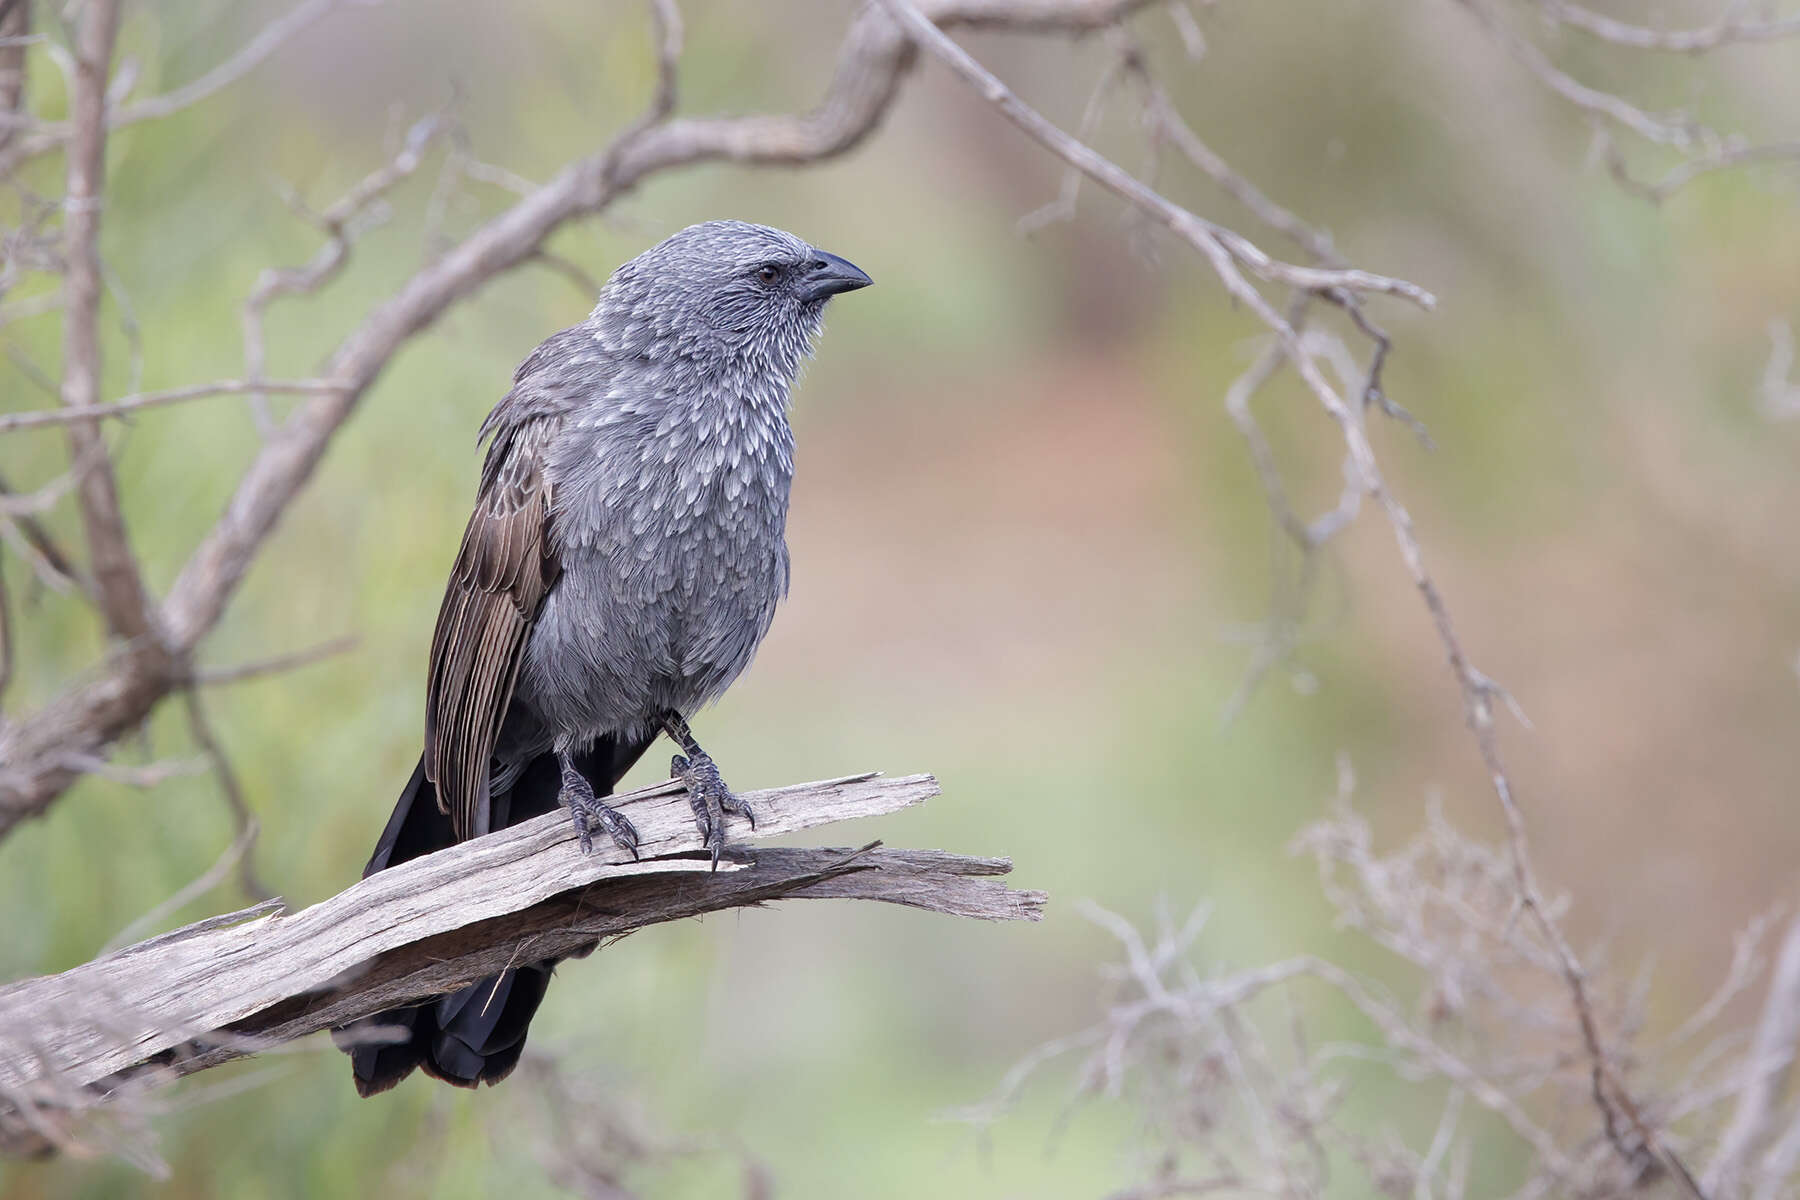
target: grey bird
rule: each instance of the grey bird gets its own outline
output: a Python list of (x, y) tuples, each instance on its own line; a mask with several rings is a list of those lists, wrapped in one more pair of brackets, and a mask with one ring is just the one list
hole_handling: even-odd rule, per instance
[[(725, 813), (754, 818), (692, 735), (686, 720), (727, 688), (749, 664), (789, 583), (785, 536), (795, 442), (787, 415), (791, 386), (814, 345), (829, 298), (871, 283), (861, 269), (788, 233), (734, 220), (690, 226), (620, 267), (605, 284), (587, 321), (549, 337), (525, 360), (479, 432), (488, 445), (477, 498), (442, 604), (430, 653), (423, 753), (363, 875), (565, 806), (586, 853), (598, 829), (635, 855), (636, 832), (604, 799), (661, 732), (680, 745), (670, 770), (683, 781), (715, 867), (725, 843)], [(498, 1082), (514, 1068), (555, 962), (525, 965), (438, 999), (357, 1021), (339, 1042), (352, 1056), (356, 1087), (364, 1097), (391, 1088), (415, 1068), (461, 1087)], [(380, 1045), (368, 1035), (378, 1025), (408, 1031), (406, 1041)]]

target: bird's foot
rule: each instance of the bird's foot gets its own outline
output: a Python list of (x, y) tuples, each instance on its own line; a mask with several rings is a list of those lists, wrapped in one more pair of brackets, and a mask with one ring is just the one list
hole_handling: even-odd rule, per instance
[(725, 845), (724, 815), (728, 813), (744, 816), (755, 829), (755, 815), (750, 805), (726, 786), (714, 761), (702, 751), (689, 757), (675, 756), (671, 763), (671, 774), (685, 785), (698, 828), (711, 855), (713, 869), (716, 869)]
[(630, 853), (634, 861), (638, 859), (638, 834), (628, 819), (596, 796), (591, 784), (566, 757), (560, 760), (562, 783), (558, 800), (570, 809), (573, 823), (584, 855), (592, 852), (594, 829), (603, 829), (617, 845)]

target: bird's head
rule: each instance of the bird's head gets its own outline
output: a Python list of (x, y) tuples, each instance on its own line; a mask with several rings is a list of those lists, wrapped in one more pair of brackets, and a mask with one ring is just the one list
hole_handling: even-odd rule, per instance
[(782, 230), (736, 221), (711, 221), (685, 228), (619, 268), (604, 286), (593, 314), (599, 339), (614, 351), (654, 358), (678, 356), (703, 365), (710, 360), (751, 362), (791, 376), (819, 332), (824, 307), (832, 296), (870, 285), (870, 278), (851, 263)]

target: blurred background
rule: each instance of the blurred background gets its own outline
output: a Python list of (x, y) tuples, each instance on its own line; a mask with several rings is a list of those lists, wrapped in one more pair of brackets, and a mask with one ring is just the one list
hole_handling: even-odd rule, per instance
[[(618, 1098), (673, 1143), (749, 1148), (785, 1197), (1099, 1197), (1128, 1177), (1142, 1114), (1101, 1101), (1059, 1123), (1071, 1079), (1051, 1073), (984, 1134), (943, 1116), (985, 1097), (1032, 1047), (1092, 1020), (1113, 941), (1076, 910), (1085, 898), (1138, 922), (1212, 903), (1202, 962), (1242, 965), (1316, 951), (1380, 975), (1384, 961), (1339, 931), (1290, 838), (1325, 808), (1344, 751), (1381, 838), (1406, 835), (1434, 797), (1463, 826), (1492, 837), (1500, 823), (1443, 657), (1385, 526), (1372, 511), (1334, 547), (1298, 652), (1226, 723), (1283, 552), (1222, 394), (1261, 344), (1200, 262), (1087, 191), (1075, 219), (1022, 237), (1016, 221), (1056, 195), (1056, 165), (938, 69), (923, 67), (878, 135), (849, 157), (799, 173), (709, 167), (660, 178), (553, 245), (596, 277), (689, 222), (728, 216), (783, 226), (860, 264), (878, 285), (837, 304), (797, 399), (792, 594), (754, 668), (696, 729), (740, 789), (865, 771), (935, 772), (945, 795), (920, 809), (826, 836), (1014, 857), (1016, 883), (1052, 894), (1042, 925), (993, 927), (866, 905), (805, 903), (649, 930), (560, 971), (532, 1040)], [(1387, 391), (1430, 426), (1436, 450), (1385, 424), (1376, 439), (1477, 664), (1512, 690), (1533, 724), (1503, 727), (1545, 880), (1574, 894), (1569, 930), (1625, 965), (1654, 960), (1657, 1007), (1687, 1011), (1725, 970), (1734, 929), (1795, 895), (1800, 757), (1800, 425), (1758, 411), (1771, 320), (1800, 317), (1800, 232), (1792, 167), (1708, 175), (1658, 207), (1625, 193), (1590, 163), (1587, 125), (1537, 88), (1455, 4), (1205, 5), (1206, 58), (1190, 64), (1161, 17), (1141, 29), (1187, 119), (1242, 173), (1333, 236), (1353, 263), (1420, 282), (1443, 301), (1436, 315), (1378, 307), (1396, 342)], [(654, 82), (643, 12), (634, 4), (394, 0), (335, 14), (220, 99), (114, 139), (104, 250), (142, 330), (145, 390), (241, 373), (240, 302), (261, 269), (309, 258), (319, 236), (286, 208), (284, 186), (320, 208), (387, 158), (399, 130), (454, 97), (476, 156), (541, 180), (633, 118)], [(354, 653), (214, 694), (211, 713), (262, 825), (256, 868), (296, 908), (352, 883), (419, 751), (424, 654), (477, 473), (476, 426), (540, 338), (583, 317), (593, 299), (561, 275), (529, 267), (500, 279), (403, 352), (341, 435), (208, 646), (223, 665), (354, 633)], [(415, 1081), (374, 1102), (355, 1099), (345, 1061), (322, 1040), (200, 1079), (158, 1123), (170, 1183), (107, 1160), (0, 1165), (7, 1196), (558, 1195), (537, 1154), (540, 1099), (523, 1079), (476, 1095)], [(0, 976), (68, 969), (208, 867), (232, 836), (216, 783), (202, 775), (143, 790), (92, 778), (0, 844)], [(684, 112), (789, 110), (817, 100), (852, 8), (832, 0), (685, 0)], [(223, 397), (140, 416), (117, 444), (126, 511), (158, 593), (217, 514), (256, 442), (243, 401)], [(271, 312), (270, 375), (299, 376), (431, 251), (429, 225), (454, 238), (509, 199), (476, 183), (434, 201), (430, 168), (408, 183), (335, 286)], [(1656, 102), (1701, 104), (1763, 131), (1800, 104), (1792, 51), (1745, 48), (1702, 62), (1645, 58), (1613, 80)], [(152, 92), (205, 71), (283, 6), (206, 1), (132, 8), (122, 42)], [(1069, 129), (1109, 55), (1101, 43), (969, 36), (964, 44)], [(89, 614), (51, 596), (25, 606), (14, 713), (40, 703), (103, 650)], [(1287, 378), (1258, 399), (1296, 496), (1311, 511), (1337, 496), (1337, 435)], [(741, 1170), (729, 1151), (662, 1160), (639, 1181), (652, 1196), (719, 1196)], [(22, 489), (65, 469), (58, 435), (0, 438), (0, 468)], [(1175, 199), (1279, 249), (1206, 181), (1171, 161), (1157, 181)], [(1131, 101), (1120, 100), (1094, 138), (1128, 166), (1143, 156)], [(184, 725), (167, 710), (126, 759), (190, 754)], [(18, 347), (54, 362), (52, 319), (8, 328)], [(1428, 1119), (1371, 1084), (1369, 1121)], [(8, 411), (47, 403), (14, 372), (0, 386)], [(229, 882), (168, 923), (240, 906)], [(114, 340), (105, 393), (131, 387), (123, 339)], [(661, 750), (631, 780), (662, 778)]]

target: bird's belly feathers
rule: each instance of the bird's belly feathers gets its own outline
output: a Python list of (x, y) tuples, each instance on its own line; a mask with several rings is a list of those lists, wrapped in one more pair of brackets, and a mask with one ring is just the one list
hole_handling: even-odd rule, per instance
[(707, 488), (700, 503), (688, 507), (646, 504), (618, 510), (564, 541), (561, 576), (546, 597), (528, 643), (516, 693), (556, 735), (584, 737), (633, 729), (652, 729), (663, 711), (687, 714), (716, 698), (749, 664), (787, 587), (788, 562), (784, 536), (786, 487), (778, 495), (738, 493), (728, 500), (721, 488)]

